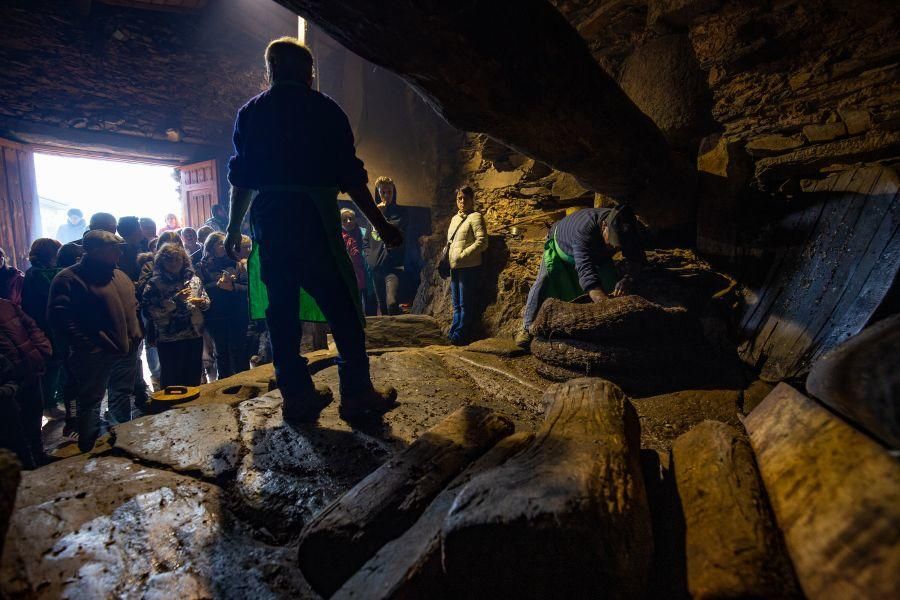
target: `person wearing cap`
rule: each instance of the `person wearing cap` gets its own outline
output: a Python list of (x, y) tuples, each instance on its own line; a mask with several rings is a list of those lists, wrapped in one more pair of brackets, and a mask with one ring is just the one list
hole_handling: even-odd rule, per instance
[(77, 238), (67, 242), (60, 240), (63, 245), (60, 251), (67, 255), (73, 255), (77, 253), (83, 242), (82, 235), (85, 231), (100, 230), (108, 231), (113, 234), (117, 234), (117, 218), (112, 214), (100, 212), (92, 215), (86, 229), (82, 229)]
[(117, 361), (136, 352), (142, 338), (142, 329), (138, 319), (137, 303), (134, 284), (124, 272), (116, 268), (122, 254), (125, 241), (116, 234), (99, 228), (85, 233), (82, 244), (85, 254), (80, 262), (61, 271), (52, 281), (48, 303), (48, 319), (55, 335), (64, 340), (69, 350), (69, 371), (77, 412), (78, 447), (84, 452), (91, 449), (100, 433), (100, 405), (107, 388), (110, 374)]
[[(269, 43), (265, 57), (270, 87), (250, 100), (237, 114), (233, 138), (235, 154), (230, 158), (228, 180), (232, 184), (230, 220), (227, 227), (226, 252), (234, 259), (242, 243), (241, 225), (249, 207), (255, 247), (249, 261), (251, 314), (258, 314), (264, 306), (269, 328), (277, 383), (283, 399), (282, 418), (296, 422), (314, 422), (333, 397), (328, 387), (314, 385), (300, 350), (301, 320), (320, 322), (327, 319), (339, 352), (338, 363), (342, 416), (346, 421), (378, 416), (396, 406), (396, 390), (373, 387), (365, 345), (364, 321), (355, 276), (342, 237), (336, 194), (345, 191), (380, 234), (387, 247), (399, 247), (403, 241), (402, 233), (383, 216), (367, 186), (368, 176), (362, 161), (356, 156), (353, 135), (347, 116), (333, 100), (315, 90), (312, 85), (313, 56), (297, 38), (282, 38)], [(258, 191), (251, 205), (252, 190)]]
[[(528, 295), (524, 311), (523, 328), (514, 338), (520, 346), (527, 346), (531, 339), (530, 328), (544, 300), (552, 297), (568, 302), (587, 293), (593, 302), (600, 302), (610, 296), (617, 297), (628, 293), (634, 277), (646, 258), (639, 238), (637, 220), (632, 209), (625, 204), (610, 208), (588, 208), (579, 210), (563, 218), (552, 226), (547, 239), (537, 278)], [(626, 260), (626, 274), (621, 278), (611, 257), (620, 249)]]
[(70, 208), (67, 213), (67, 222), (59, 226), (57, 230), (56, 239), (62, 244), (66, 244), (81, 239), (87, 228), (82, 211), (77, 208)]

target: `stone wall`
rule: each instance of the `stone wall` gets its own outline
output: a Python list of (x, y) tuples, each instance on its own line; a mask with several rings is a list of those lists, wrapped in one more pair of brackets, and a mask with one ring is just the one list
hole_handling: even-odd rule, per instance
[[(805, 201), (801, 196), (812, 180), (866, 163), (895, 164), (900, 160), (900, 26), (900, 4), (875, 0), (849, 4), (832, 0), (737, 1), (707, 0), (551, 0), (585, 39), (595, 59), (660, 128), (674, 147), (696, 166), (699, 175), (696, 191), (698, 205), (696, 234), (676, 241), (696, 245), (707, 257), (751, 278), (755, 262), (765, 262), (770, 224)], [(461, 181), (473, 184), (492, 235), (488, 270), (498, 273), (498, 290), (486, 293), (485, 331), (492, 334), (514, 332), (529, 285), (536, 272), (543, 235), (568, 205), (591, 205), (592, 196), (567, 175), (549, 169), (480, 136), (471, 136), (461, 159)], [(446, 321), (450, 313), (445, 283), (432, 274), (433, 290), (421, 290), (418, 306)]]
[[(485, 335), (513, 335), (521, 324), (521, 312), (531, 283), (536, 276), (544, 241), (550, 225), (563, 216), (568, 208), (593, 206), (595, 194), (581, 186), (572, 176), (552, 169), (541, 163), (517, 153), (483, 135), (469, 134), (456, 159), (461, 165), (457, 177), (457, 185), (471, 185), (476, 191), (476, 207), (484, 215), (489, 235), (489, 246), (484, 258), (483, 281), (498, 283), (480, 288), (479, 304), (485, 309), (480, 332)], [(452, 308), (449, 297), (449, 279), (442, 279), (432, 267), (445, 242), (450, 218), (456, 211), (453, 195), (444, 199), (435, 210), (435, 234), (425, 243), (425, 255), (428, 260), (414, 310), (434, 315), (447, 328), (452, 317)]]

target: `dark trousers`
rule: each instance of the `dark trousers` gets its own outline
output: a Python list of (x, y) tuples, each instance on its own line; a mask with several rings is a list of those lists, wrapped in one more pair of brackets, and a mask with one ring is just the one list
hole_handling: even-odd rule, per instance
[(206, 321), (205, 326), (214, 341), (218, 379), (222, 379), (247, 370), (249, 366), (249, 357), (247, 353), (247, 342), (246, 338), (248, 325), (248, 319), (235, 318), (235, 319), (222, 319)]
[(56, 407), (63, 402), (64, 366), (64, 360), (55, 356), (46, 362), (46, 369), (41, 381), (41, 385), (43, 398), (43, 408), (48, 409)]
[(134, 390), (140, 364), (140, 347), (139, 343), (131, 353), (115, 361), (109, 376), (108, 389), (108, 402), (110, 423), (114, 425), (130, 421), (132, 417), (132, 407), (135, 401)]
[(450, 289), (453, 312), (453, 318), (448, 334), (448, 338), (452, 343), (457, 344), (468, 342), (470, 338), (473, 325), (478, 317), (478, 311), (475, 299), (481, 271), (481, 267), (470, 267), (451, 270), (451, 284)]
[[(15, 453), (25, 469), (32, 469), (37, 467), (40, 459), (32, 453), (30, 423), (33, 419), (33, 416), (26, 406), (31, 394), (25, 385), (24, 388), (11, 383), (4, 385), (3, 397), (0, 401), (0, 447), (8, 449)], [(41, 416), (37, 415), (37, 430), (40, 435)]]
[(301, 325), (299, 318), (299, 293), (301, 287), (313, 297), (328, 320), (339, 353), (338, 362), (341, 396), (359, 394), (371, 389), (368, 357), (365, 350), (365, 333), (358, 315), (356, 304), (335, 264), (335, 260), (325, 248), (306, 250), (310, 253), (304, 256), (304, 249), (290, 246), (272, 247), (260, 240), (261, 275), (268, 289), (269, 306), (266, 312), (277, 382), (286, 402), (299, 401), (314, 394), (314, 386), (307, 368), (307, 360), (300, 355)]
[(107, 389), (110, 374), (119, 357), (102, 352), (92, 353), (81, 351), (73, 351), (69, 359), (70, 390), (76, 405), (76, 419), (79, 439), (78, 444), (80, 451), (86, 452), (92, 449), (100, 433), (101, 421), (100, 413), (101, 403)]
[(44, 461), (44, 450), (41, 436), (43, 404), (41, 389), (41, 379), (37, 376), (17, 387), (14, 397), (7, 397), (0, 399), (0, 446), (13, 451), (17, 456), (25, 469), (32, 469), (42, 465)]
[(379, 309), (382, 316), (392, 315), (396, 315), (400, 314), (399, 299), (401, 276), (403, 272), (403, 268), (393, 268), (383, 269), (379, 268), (374, 271), (373, 275), (375, 283), (376, 293)]
[(160, 384), (162, 388), (169, 386), (197, 386), (201, 384), (202, 370), (202, 359), (203, 341), (202, 337), (166, 342), (157, 342), (157, 348), (161, 367)]

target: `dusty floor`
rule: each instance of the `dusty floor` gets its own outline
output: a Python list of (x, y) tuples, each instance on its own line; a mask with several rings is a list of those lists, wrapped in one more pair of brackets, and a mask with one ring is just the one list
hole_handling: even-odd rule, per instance
[[(195, 404), (135, 420), (114, 429), (111, 441), (90, 455), (70, 458), (24, 475), (0, 568), (0, 592), (8, 596), (73, 597), (240, 598), (315, 597), (295, 565), (295, 542), (304, 522), (443, 417), (466, 403), (484, 405), (509, 416), (520, 430), (535, 428), (542, 418), (541, 394), (548, 383), (537, 376), (533, 357), (519, 354), (509, 342), (488, 340), (467, 349), (439, 346), (375, 351), (371, 362), (375, 382), (397, 386), (401, 404), (379, 423), (353, 428), (337, 416), (337, 401), (325, 410), (317, 426), (290, 426), (281, 421), (279, 392), (264, 392), (272, 368), (262, 367), (209, 387)], [(673, 439), (702, 419), (713, 418), (737, 425), (744, 400), (743, 390), (690, 390), (633, 400), (641, 418), (643, 447), (657, 451), (664, 465)], [(314, 360), (317, 381), (330, 385), (338, 397), (337, 372), (326, 353)], [(432, 335), (417, 336), (411, 326), (412, 339), (432, 340)]]

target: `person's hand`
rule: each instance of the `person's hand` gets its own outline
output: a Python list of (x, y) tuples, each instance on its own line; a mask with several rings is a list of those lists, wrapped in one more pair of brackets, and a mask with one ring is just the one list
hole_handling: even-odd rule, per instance
[(629, 294), (632, 286), (632, 282), (630, 278), (624, 277), (617, 283), (611, 295), (613, 297), (620, 297)]
[(233, 260), (238, 260), (239, 256), (242, 239), (240, 231), (228, 231), (224, 244), (227, 256)]
[(191, 293), (191, 287), (185, 287), (175, 294), (175, 300), (182, 300), (182, 301), (186, 300), (190, 297)]
[(378, 232), (385, 245), (390, 248), (396, 248), (403, 244), (403, 235), (399, 228), (387, 222), (377, 227)]
[(595, 288), (590, 290), (589, 290), (588, 294), (592, 302), (597, 303), (601, 302), (607, 299), (607, 295), (599, 288)]
[(223, 274), (217, 282), (217, 287), (224, 290), (229, 291), (233, 291), (234, 287), (234, 283), (232, 278), (226, 274)]
[(188, 301), (191, 305), (196, 306), (203, 304), (205, 300), (201, 297), (191, 296), (188, 300)]

